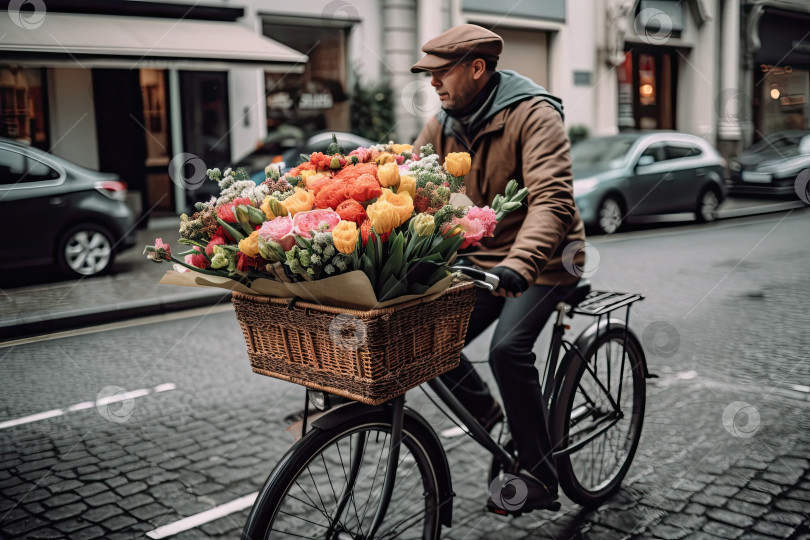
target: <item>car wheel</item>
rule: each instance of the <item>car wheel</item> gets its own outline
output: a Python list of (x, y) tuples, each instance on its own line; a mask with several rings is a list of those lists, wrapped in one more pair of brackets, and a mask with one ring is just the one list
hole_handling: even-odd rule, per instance
[(716, 212), (719, 205), (719, 199), (716, 192), (711, 188), (706, 188), (701, 194), (697, 202), (696, 215), (698, 221), (704, 223), (714, 221), (716, 218)]
[(110, 233), (99, 225), (87, 223), (72, 227), (60, 240), (57, 250), (57, 258), (60, 268), (65, 272), (74, 276), (90, 276), (104, 273), (110, 269), (114, 260), (114, 253)]
[(599, 231), (605, 234), (611, 234), (617, 231), (621, 226), (623, 217), (622, 208), (619, 202), (613, 196), (608, 196), (602, 200), (597, 213), (597, 226)]

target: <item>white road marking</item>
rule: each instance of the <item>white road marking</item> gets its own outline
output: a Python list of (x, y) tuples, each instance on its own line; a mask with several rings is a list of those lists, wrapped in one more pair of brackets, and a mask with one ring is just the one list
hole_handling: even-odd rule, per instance
[(129, 399), (133, 399), (146, 396), (152, 393), (158, 393), (176, 389), (175, 383), (165, 383), (151, 388), (147, 388), (135, 390), (99, 399), (95, 401), (88, 401), (82, 402), (60, 409), (55, 409), (1, 422), (0, 423), (0, 430), (24, 424), (30, 423), (64, 415), (70, 413), (89, 409)]
[(458, 437), (464, 435), (467, 431), (455, 425), (454, 427), (446, 429), (441, 432), (441, 437), (446, 438), (453, 438)]
[(204, 524), (251, 507), (258, 495), (257, 491), (224, 504), (158, 528), (151, 531), (146, 534), (149, 538), (156, 539), (162, 539), (199, 526)]

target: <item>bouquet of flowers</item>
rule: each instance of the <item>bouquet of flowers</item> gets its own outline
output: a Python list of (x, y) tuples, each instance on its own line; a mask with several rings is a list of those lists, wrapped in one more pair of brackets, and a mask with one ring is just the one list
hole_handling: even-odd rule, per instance
[(511, 180), (504, 194), (497, 196), (492, 206), (476, 207), (464, 195), (463, 179), (472, 166), (469, 153), (449, 153), (442, 165), (430, 144), (415, 151), (410, 145), (393, 143), (355, 149), (346, 154), (334, 139), (327, 152), (302, 155), (303, 162), (284, 174), (274, 165), (266, 167), (266, 180), (257, 186), (243, 169), (208, 170), (208, 178), (219, 183), (220, 196), (205, 203), (196, 203), (193, 215), (181, 215), (180, 243), (190, 247), (175, 257), (170, 247), (159, 238), (143, 252), (154, 262), (172, 261), (177, 272), (192, 272), (229, 279), (249, 287), (254, 280), (269, 279), (286, 285), (318, 282), (354, 272), (364, 274), (380, 302), (406, 295), (422, 294), (448, 275), (447, 267), (459, 249), (478, 245), (484, 237), (492, 237), (497, 223), (508, 213), (520, 207), (527, 193), (526, 188), (518, 190), (516, 181)]

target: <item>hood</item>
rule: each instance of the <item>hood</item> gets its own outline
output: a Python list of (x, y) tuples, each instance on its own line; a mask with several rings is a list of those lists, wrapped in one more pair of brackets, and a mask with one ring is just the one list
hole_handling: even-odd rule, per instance
[[(535, 83), (530, 79), (510, 70), (498, 71), (500, 78), (495, 94), (487, 111), (475, 120), (475, 124), (481, 125), (500, 111), (516, 103), (532, 97), (541, 97), (552, 105), (564, 120), (563, 105), (561, 99), (549, 93), (541, 86)], [(439, 123), (447, 128), (456, 121), (441, 109), (435, 116)]]

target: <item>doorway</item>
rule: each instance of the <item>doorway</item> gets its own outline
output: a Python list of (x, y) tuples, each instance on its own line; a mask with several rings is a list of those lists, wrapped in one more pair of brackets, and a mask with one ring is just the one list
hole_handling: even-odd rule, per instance
[(620, 128), (639, 130), (650, 130), (659, 129), (672, 130), (676, 129), (676, 112), (677, 60), (674, 51), (659, 47), (626, 52), (624, 64), (618, 68), (619, 124)]

